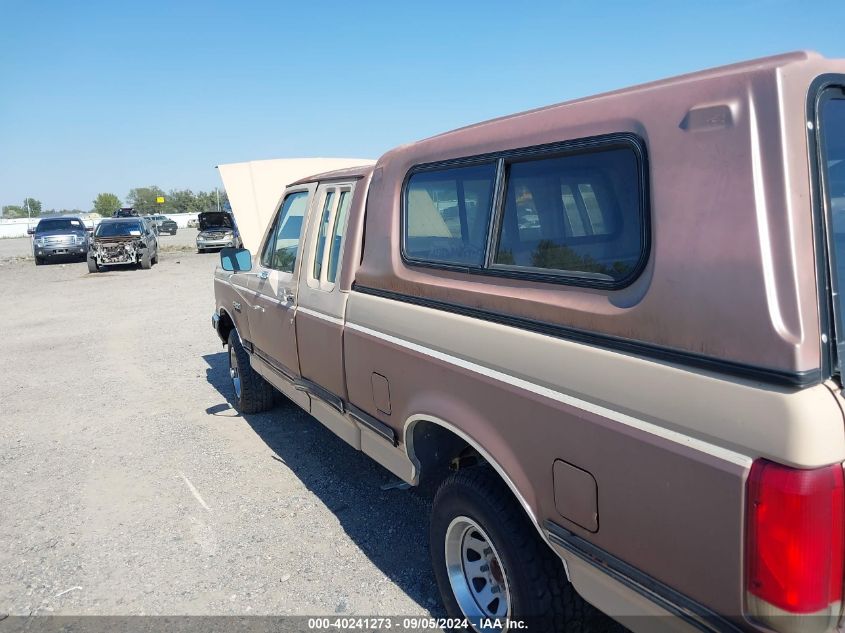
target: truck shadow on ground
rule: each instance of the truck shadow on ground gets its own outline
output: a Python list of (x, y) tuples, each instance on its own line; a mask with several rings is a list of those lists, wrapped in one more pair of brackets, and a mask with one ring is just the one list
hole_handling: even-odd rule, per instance
[[(396, 482), (397, 478), (363, 454), (353, 449), (293, 403), (282, 397), (279, 404), (271, 412), (241, 416), (274, 453), (274, 458), (293, 472), (306, 487), (315, 494), (338, 519), (345, 532), (379, 569), (413, 600), (436, 617), (445, 617), (428, 556), (428, 502), (411, 491), (394, 489), (385, 490), (381, 487)], [(225, 352), (203, 356), (208, 365), (207, 380), (231, 406), (232, 387), (228, 371), (228, 358)], [(206, 412), (213, 414), (221, 412), (225, 405), (211, 406)]]

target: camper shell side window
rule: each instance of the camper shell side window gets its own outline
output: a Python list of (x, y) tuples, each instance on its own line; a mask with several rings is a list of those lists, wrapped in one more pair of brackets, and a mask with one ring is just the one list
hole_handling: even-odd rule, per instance
[(407, 264), (581, 286), (616, 289), (627, 286), (639, 276), (648, 258), (650, 245), (646, 150), (644, 142), (634, 134), (622, 133), (413, 167), (405, 180), (402, 198), (402, 258)]

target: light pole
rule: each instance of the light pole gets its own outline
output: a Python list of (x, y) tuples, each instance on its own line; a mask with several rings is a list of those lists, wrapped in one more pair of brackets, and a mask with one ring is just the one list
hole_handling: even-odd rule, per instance
[(217, 211), (219, 214), (220, 210), (220, 201), (219, 190), (216, 186), (215, 189), (217, 204)]

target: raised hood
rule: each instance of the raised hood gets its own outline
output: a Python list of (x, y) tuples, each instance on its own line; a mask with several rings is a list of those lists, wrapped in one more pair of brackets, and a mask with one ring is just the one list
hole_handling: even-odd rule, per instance
[(200, 212), (198, 215), (198, 222), (200, 231), (204, 231), (211, 228), (225, 228), (229, 229), (234, 228), (231, 216), (227, 213), (214, 211), (215, 212)]
[(278, 206), (286, 186), (291, 183), (311, 175), (353, 166), (374, 164), (374, 160), (350, 158), (293, 158), (222, 164), (218, 167), (244, 246), (254, 253), (258, 251), (261, 240), (274, 212)]

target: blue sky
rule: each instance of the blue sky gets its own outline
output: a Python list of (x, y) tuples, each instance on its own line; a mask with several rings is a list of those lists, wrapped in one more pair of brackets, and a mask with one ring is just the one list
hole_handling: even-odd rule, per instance
[(133, 1), (0, 0), (0, 204), (20, 204), (26, 195), (41, 199), (45, 207), (89, 209), (97, 192), (109, 191), (123, 198), (131, 187), (156, 184), (164, 188), (210, 189), (220, 184), (214, 164), (252, 159), (303, 156), (376, 157), (393, 146), (489, 118), (685, 72), (790, 50), (811, 48), (829, 57), (845, 57), (845, 1), (754, 0), (747, 2), (598, 2), (486, 1), (300, 2)]

